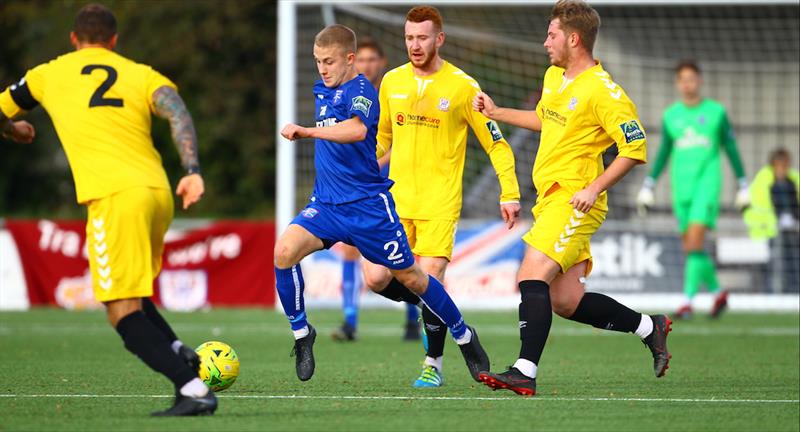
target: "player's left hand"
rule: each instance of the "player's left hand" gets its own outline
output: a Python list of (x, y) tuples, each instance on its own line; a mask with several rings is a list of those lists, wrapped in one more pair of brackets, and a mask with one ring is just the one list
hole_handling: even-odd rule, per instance
[(575, 209), (583, 213), (587, 213), (593, 206), (597, 199), (599, 194), (593, 191), (589, 187), (578, 192), (570, 199), (569, 204), (573, 205)]
[(184, 210), (188, 209), (191, 205), (199, 201), (204, 192), (204, 181), (200, 174), (195, 173), (184, 176), (180, 181), (176, 189), (176, 194), (182, 197), (182, 207)]
[(503, 221), (507, 224), (507, 228), (510, 229), (514, 227), (516, 221), (519, 217), (521, 209), (519, 202), (500, 203), (500, 210)]
[(297, 139), (306, 138), (310, 136), (307, 128), (291, 123), (285, 126), (281, 131), (281, 135), (285, 138), (292, 141)]

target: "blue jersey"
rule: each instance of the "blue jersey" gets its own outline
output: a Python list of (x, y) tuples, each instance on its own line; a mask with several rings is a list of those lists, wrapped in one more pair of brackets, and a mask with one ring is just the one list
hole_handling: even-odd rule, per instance
[(369, 81), (362, 74), (335, 88), (327, 88), (321, 79), (314, 84), (314, 91), (317, 127), (329, 127), (358, 115), (367, 128), (365, 140), (344, 144), (319, 139), (315, 139), (315, 159), (316, 177), (313, 195), (315, 200), (325, 203), (339, 204), (351, 202), (385, 193), (394, 183), (381, 175), (376, 158), (376, 142), (377, 128), (380, 112), (377, 92)]

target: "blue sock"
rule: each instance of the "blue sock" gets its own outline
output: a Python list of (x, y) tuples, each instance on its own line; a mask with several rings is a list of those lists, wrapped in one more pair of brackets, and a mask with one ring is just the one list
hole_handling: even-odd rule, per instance
[(406, 304), (406, 318), (407, 322), (414, 323), (418, 322), (419, 316), (419, 310), (417, 306), (410, 304)]
[(425, 293), (420, 297), (430, 310), (444, 322), (449, 328), (454, 339), (458, 339), (465, 335), (467, 328), (462, 316), (459, 310), (445, 290), (443, 286), (438, 280), (429, 275), (429, 284)]
[(304, 306), (304, 299), (303, 295), (304, 287), (304, 282), (300, 266), (299, 264), (287, 269), (280, 269), (275, 266), (276, 283), (278, 294), (286, 316), (290, 323), (292, 330), (300, 330), (307, 326), (307, 321)]
[(343, 309), (345, 323), (356, 329), (357, 324), (359, 287), (358, 278), (356, 271), (357, 261), (344, 261), (342, 269), (342, 287)]

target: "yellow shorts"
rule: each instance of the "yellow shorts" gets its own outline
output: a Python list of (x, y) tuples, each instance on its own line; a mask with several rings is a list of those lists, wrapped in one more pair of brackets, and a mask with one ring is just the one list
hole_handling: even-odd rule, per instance
[(589, 260), (586, 275), (590, 274), (592, 267), (592, 259), (590, 247), (590, 240), (592, 236), (599, 228), (605, 219), (607, 211), (596, 208), (592, 208), (588, 213), (583, 213), (575, 209), (569, 202), (575, 192), (555, 185), (545, 196), (538, 200), (532, 211), (535, 222), (530, 231), (523, 236), (523, 240), (530, 246), (547, 255), (561, 266), (562, 272), (566, 272), (572, 266), (585, 260)]
[(412, 251), (416, 256), (433, 257), (445, 257), (448, 261), (451, 260), (457, 226), (457, 220), (430, 220), (408, 219), (401, 218), (400, 220), (404, 228)]
[(153, 293), (153, 282), (161, 269), (161, 261), (164, 248), (164, 236), (173, 218), (174, 206), (170, 190), (145, 187), (137, 187), (118, 192), (114, 194), (88, 203), (88, 219), (86, 227), (88, 253), (94, 293), (97, 301), (104, 302), (122, 299), (151, 297)]

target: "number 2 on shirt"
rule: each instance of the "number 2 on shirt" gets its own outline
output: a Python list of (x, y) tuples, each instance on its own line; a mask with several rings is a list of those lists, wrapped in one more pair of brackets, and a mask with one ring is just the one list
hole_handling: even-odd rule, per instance
[(99, 69), (103, 70), (107, 73), (107, 77), (96, 90), (93, 94), (89, 102), (89, 108), (104, 106), (123, 107), (124, 103), (122, 99), (116, 98), (105, 98), (104, 95), (113, 85), (117, 79), (117, 71), (112, 66), (92, 64), (84, 67), (81, 72), (84, 75), (90, 75), (94, 70)]

